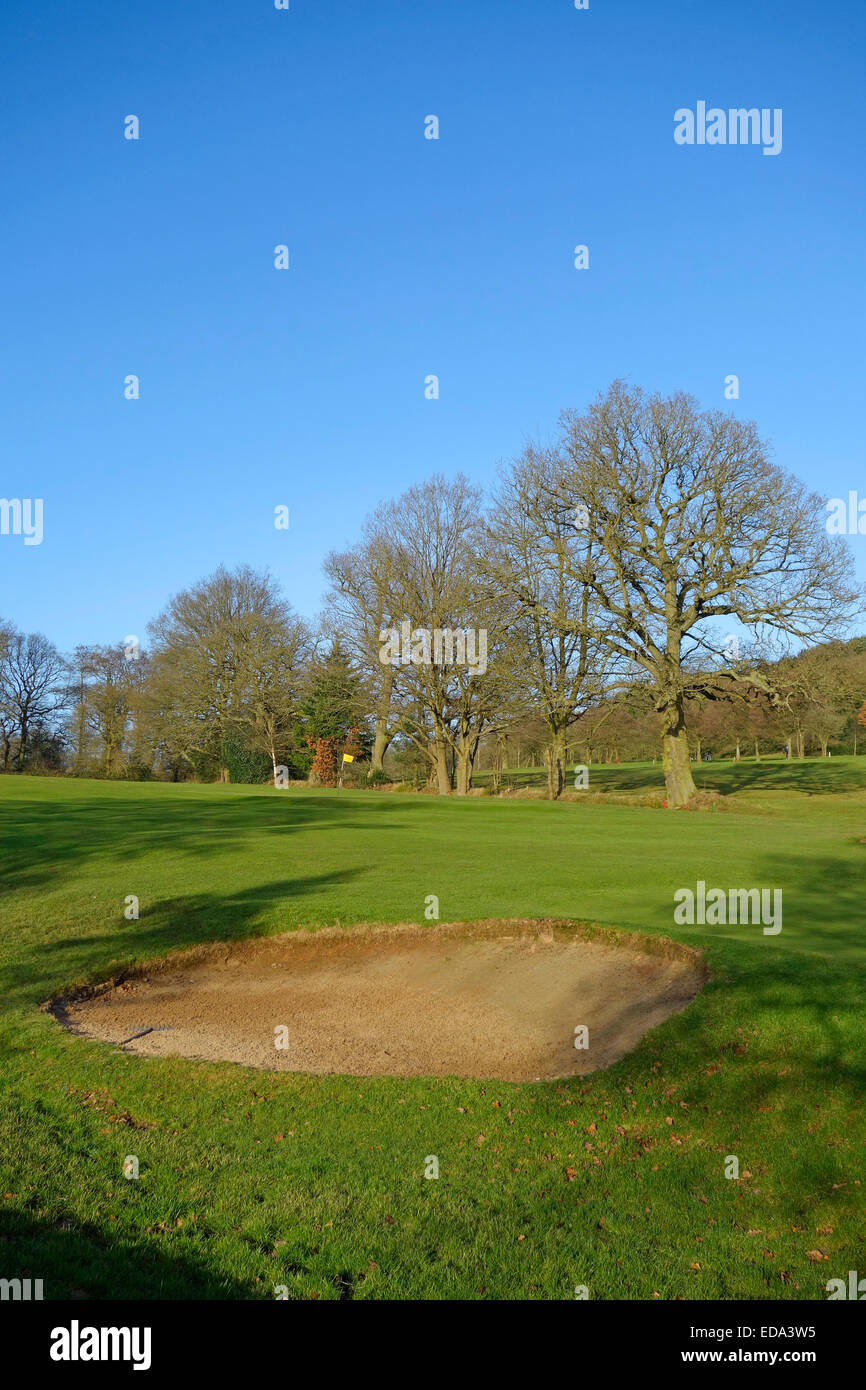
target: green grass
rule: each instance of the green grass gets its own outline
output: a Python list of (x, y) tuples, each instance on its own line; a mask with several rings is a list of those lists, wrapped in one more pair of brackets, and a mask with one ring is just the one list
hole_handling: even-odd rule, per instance
[[(0, 1277), (43, 1277), (46, 1297), (270, 1298), (281, 1283), (297, 1298), (571, 1298), (582, 1283), (594, 1298), (825, 1298), (825, 1282), (864, 1265), (864, 966), (866, 962), (866, 758), (701, 765), (700, 785), (737, 794), (727, 813), (668, 812), (646, 807), (364, 793), (0, 778), (3, 886), (0, 947)], [(280, 1075), (185, 1060), (146, 1060), (67, 1034), (38, 1005), (61, 988), (177, 948), (318, 924), (424, 920), (424, 899), (438, 894), (442, 920), (553, 916), (663, 934), (706, 948), (715, 977), (689, 1009), (668, 1021), (617, 1066), (582, 1081), (526, 1085), (473, 1081)], [(710, 885), (783, 888), (784, 931), (766, 938), (759, 928), (674, 927), (673, 892), (703, 877)], [(593, 785), (615, 791), (657, 788), (660, 768), (645, 764), (593, 769)], [(127, 894), (140, 897), (140, 921), (122, 916)], [(139, 1157), (139, 1180), (121, 1176), (126, 1154)], [(430, 1153), (439, 1157), (439, 1181), (422, 1176)], [(723, 1177), (730, 1153), (740, 1160), (740, 1181)]]

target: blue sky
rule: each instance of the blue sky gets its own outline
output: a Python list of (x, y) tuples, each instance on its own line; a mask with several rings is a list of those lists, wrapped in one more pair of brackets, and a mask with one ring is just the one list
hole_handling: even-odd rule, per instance
[[(44, 630), (61, 648), (141, 634), (171, 594), (225, 562), (269, 567), (299, 611), (313, 617), (323, 592), (322, 555), (352, 542), (370, 509), (437, 470), (491, 483), (497, 465), (619, 376), (654, 390), (688, 389), (706, 404), (754, 418), (780, 463), (829, 496), (864, 495), (864, 130), (861, 99), (866, 10), (862, 0), (592, 1), (585, 12), (565, 0), (297, 0), (284, 13), (269, 0), (146, 0), (126, 4), (5, 1), (0, 14), (3, 187), (0, 376), (3, 427), (0, 496), (45, 499), (43, 544), (0, 536), (0, 613), (27, 630)], [(673, 111), (704, 99), (709, 105), (783, 108), (783, 152), (768, 158), (756, 147), (676, 146)], [(274, 270), (274, 246), (289, 245), (291, 269)], [(724, 401), (725, 376), (740, 376), (740, 400)], [(573, 269), (575, 244), (589, 245), (589, 270)], [(140, 117), (140, 140), (122, 138), (126, 115)], [(124, 378), (139, 375), (141, 399), (124, 400)], [(850, 541), (866, 580), (866, 535)], [(424, 399), (427, 374), (440, 377), (440, 400)], [(277, 504), (290, 507), (288, 532), (273, 527)], [(424, 118), (439, 117), (440, 140), (424, 139)]]

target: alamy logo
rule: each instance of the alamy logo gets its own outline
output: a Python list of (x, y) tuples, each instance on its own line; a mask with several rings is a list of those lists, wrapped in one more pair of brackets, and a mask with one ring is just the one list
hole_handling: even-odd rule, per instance
[(133, 1370), (149, 1370), (151, 1363), (151, 1328), (107, 1327), (80, 1326), (78, 1320), (73, 1319), (69, 1327), (54, 1327), (51, 1332), (50, 1358), (55, 1361), (133, 1361)]
[(385, 628), (380, 631), (379, 640), (382, 644), (379, 655), (382, 665), (433, 665), (443, 667), (464, 666), (474, 675), (483, 675), (487, 669), (487, 630), (467, 628), (455, 629), (440, 629), (412, 628), (411, 620), (403, 620), (400, 628)]
[(24, 545), (40, 545), (43, 538), (43, 499), (34, 499), (0, 498), (0, 535), (24, 535)]
[(866, 535), (866, 498), (859, 500), (856, 490), (850, 490), (848, 494), (847, 507), (844, 499), (832, 498), (825, 504), (829, 514), (826, 521), (827, 532), (832, 535)]
[(0, 1300), (26, 1301), (43, 1299), (43, 1279), (34, 1280), (14, 1278), (16, 1279), (0, 1279)]
[(762, 144), (764, 155), (778, 155), (782, 149), (782, 109), (732, 108), (727, 110), (714, 107), (708, 109), (706, 101), (698, 100), (695, 112), (688, 108), (678, 108), (674, 114), (674, 141), (680, 145)]
[(825, 1287), (829, 1297), (828, 1301), (841, 1300), (853, 1300), (862, 1301), (866, 1300), (866, 1278), (859, 1278), (856, 1270), (849, 1270), (847, 1288), (843, 1279), (835, 1278), (828, 1280)]
[(730, 889), (712, 888), (707, 890), (705, 881), (698, 881), (695, 892), (688, 888), (677, 889), (674, 894), (674, 922), (679, 925), (763, 924), (763, 934), (776, 936), (782, 929), (782, 889)]

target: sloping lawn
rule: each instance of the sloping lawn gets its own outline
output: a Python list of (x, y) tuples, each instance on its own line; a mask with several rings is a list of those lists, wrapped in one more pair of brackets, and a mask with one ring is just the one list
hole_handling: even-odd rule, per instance
[[(734, 810), (674, 813), (648, 807), (426, 796), (0, 777), (3, 892), (0, 913), (0, 1276), (43, 1278), (46, 1297), (272, 1298), (282, 1284), (293, 1298), (574, 1298), (576, 1285), (601, 1299), (686, 1298), (824, 1299), (826, 1280), (862, 1266), (866, 1217), (863, 1096), (866, 1062), (866, 758), (706, 765), (697, 770), (703, 787), (735, 793)], [(39, 1005), (58, 990), (183, 946), (313, 925), (424, 920), (425, 898), (438, 895), (441, 921), (550, 916), (665, 935), (705, 948), (715, 978), (686, 1011), (672, 1018), (615, 1067), (580, 1081), (540, 1084), (287, 1075), (184, 1060), (147, 1060), (68, 1034)], [(782, 888), (785, 926), (775, 937), (756, 927), (675, 927), (672, 894), (703, 879), (709, 886)], [(611, 790), (656, 788), (661, 770), (647, 764), (599, 770)], [(139, 1159), (138, 1180), (122, 1176), (127, 1154)], [(141, 919), (125, 920), (125, 899), (135, 894)], [(426, 1158), (438, 1157), (440, 1178), (424, 1179)], [(725, 1178), (730, 1155), (739, 1159), (740, 1179)]]

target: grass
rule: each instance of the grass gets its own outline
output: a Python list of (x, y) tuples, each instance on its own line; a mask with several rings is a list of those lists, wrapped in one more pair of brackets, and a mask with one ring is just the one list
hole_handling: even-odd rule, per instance
[[(46, 1297), (272, 1298), (279, 1284), (294, 1298), (570, 1299), (583, 1283), (593, 1299), (823, 1299), (825, 1282), (864, 1263), (864, 966), (866, 962), (866, 759), (700, 765), (700, 786), (735, 794), (727, 814), (669, 812), (648, 807), (253, 788), (0, 778), (3, 885), (0, 945), (0, 1277), (43, 1278)], [(38, 1005), (56, 991), (176, 948), (311, 925), (423, 920), (426, 895), (438, 894), (442, 920), (553, 916), (666, 935), (705, 947), (715, 978), (687, 1011), (671, 1019), (615, 1067), (581, 1081), (525, 1085), (475, 1081), (279, 1075), (185, 1060), (147, 1060), (67, 1034)], [(765, 938), (758, 927), (675, 927), (672, 893), (701, 879), (711, 885), (783, 888), (784, 931)], [(657, 765), (592, 768), (593, 789), (644, 791), (660, 785)], [(128, 894), (140, 897), (140, 921), (124, 920)], [(121, 1176), (128, 1153), (139, 1159), (138, 1181)], [(424, 1180), (425, 1158), (436, 1154), (441, 1177)], [(740, 1180), (725, 1179), (726, 1156), (739, 1157)]]

